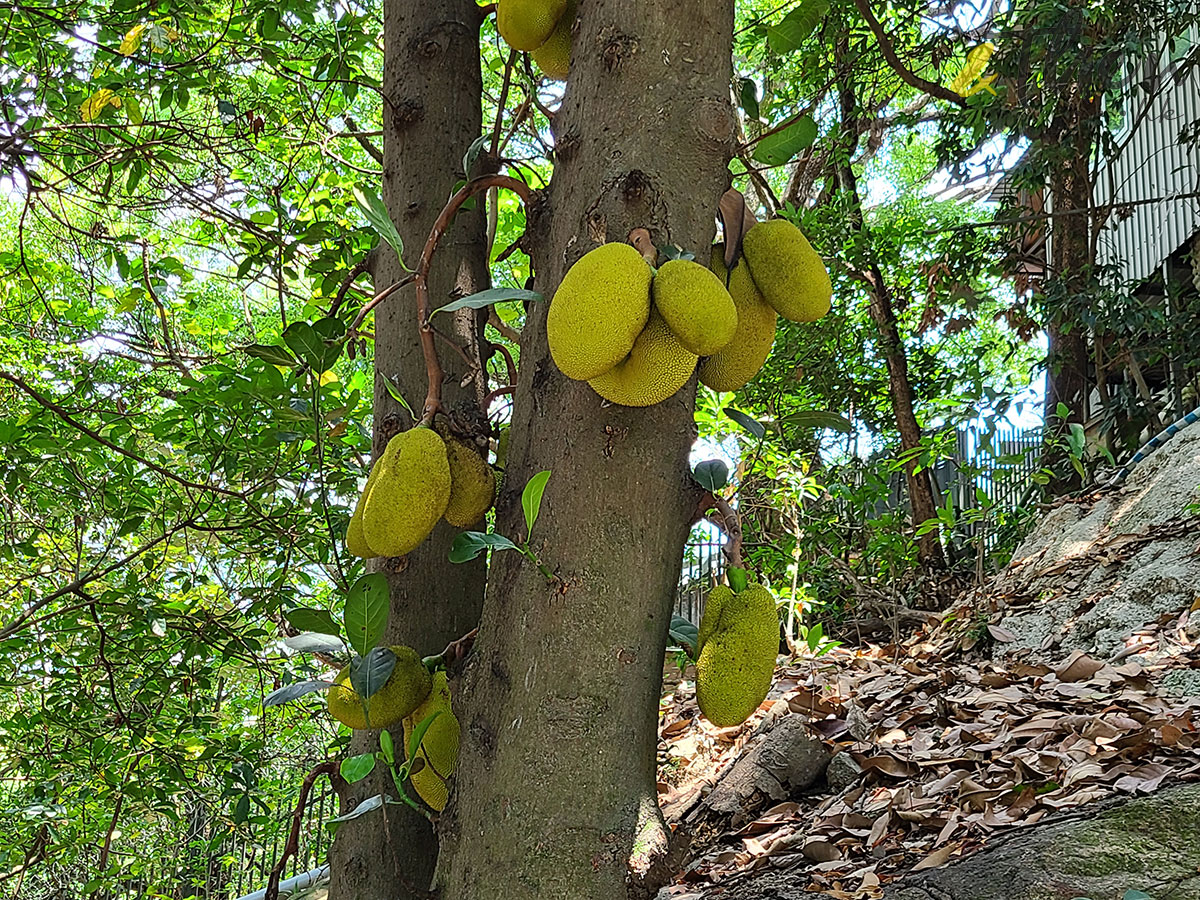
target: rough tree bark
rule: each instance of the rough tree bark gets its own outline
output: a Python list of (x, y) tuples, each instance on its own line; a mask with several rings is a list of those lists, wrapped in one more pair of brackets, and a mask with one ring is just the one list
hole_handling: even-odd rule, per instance
[[(861, 200), (852, 163), (856, 155), (860, 135), (858, 99), (847, 66), (843, 70), (839, 85), (842, 132), (846, 136), (838, 152), (837, 175), (838, 186), (849, 206), (850, 228), (860, 240), (866, 259), (865, 268), (860, 274), (869, 294), (869, 311), (879, 333), (879, 349), (885, 360), (889, 378), (889, 391), (903, 452), (909, 454), (920, 446), (922, 435), (913, 406), (914, 393), (909, 379), (906, 350), (900, 336), (890, 289), (870, 248), (870, 233), (864, 222)], [(928, 469), (920, 469), (916, 460), (910, 456), (905, 465), (907, 491), (914, 525), (936, 518), (938, 507)], [(916, 538), (919, 561), (925, 566), (944, 567), (946, 558), (936, 529)], [(848, 48), (844, 37), (839, 45), (839, 59), (847, 58)]]
[[(631, 858), (637, 867), (664, 838), (655, 791), (656, 716), (670, 609), (683, 547), (700, 493), (688, 474), (688, 453), (694, 437), (694, 381), (665, 402), (642, 410), (606, 405), (586, 384), (565, 379), (549, 357), (545, 336), (546, 303), (537, 303), (524, 330), (505, 489), (498, 504), (498, 532), (524, 537), (520, 489), (538, 470), (552, 471), (532, 546), (559, 579), (552, 584), (515, 552), (494, 554), (479, 638), (464, 675), (463, 742), (453, 797), (440, 826), (444, 849), (438, 877), (446, 900), (548, 900), (610, 900), (640, 891), (626, 885)], [(729, 101), (734, 0), (689, 5), (686, 11), (666, 0), (587, 0), (574, 26), (571, 72), (562, 107), (554, 119), (557, 153), (553, 182), (529, 218), (538, 288), (548, 299), (569, 265), (601, 242), (624, 241), (632, 227), (648, 227), (656, 244), (677, 244), (704, 259), (713, 238), (716, 205), (727, 184), (734, 126)]]
[[(1047, 488), (1052, 495), (1080, 488), (1081, 480), (1073, 468), (1066, 464), (1066, 454), (1061, 437), (1070, 422), (1085, 423), (1087, 416), (1089, 351), (1086, 328), (1081, 321), (1080, 308), (1090, 284), (1093, 259), (1092, 215), (1076, 214), (1057, 215), (1052, 219), (1049, 268), (1057, 296), (1072, 298), (1068, 306), (1048, 311), (1046, 329), (1048, 344), (1044, 420), (1047, 426), (1042, 462), (1057, 474)], [(1052, 166), (1048, 177), (1052, 208), (1055, 213), (1092, 208), (1091, 162), (1095, 128), (1091, 122), (1098, 113), (1098, 104), (1075, 88), (1068, 92), (1069, 104), (1042, 141), (1055, 148), (1069, 146), (1075, 151)], [(1061, 401), (1070, 411), (1065, 421), (1057, 417), (1057, 407)]]
[[(385, 0), (384, 11), (385, 45), (383, 199), (404, 242), (406, 263), (414, 265), (432, 225), (462, 174), (463, 153), (481, 132), (482, 86), (478, 40), (480, 13), (474, 0)], [(425, 543), (405, 558), (379, 561), (378, 570), (389, 573), (392, 609), (387, 641), (413, 646), (425, 656), (436, 653), (478, 624), (486, 573), (482, 564), (452, 565), (446, 558), (456, 530), (442, 522)], [(331, 900), (395, 900), (426, 895), (436, 861), (437, 841), (431, 824), (407, 807), (388, 805), (386, 823), (377, 812), (343, 824), (331, 851)], [(408, 286), (377, 307), (375, 318), (374, 454), (377, 458), (392, 435), (413, 425), (410, 417), (388, 392), (383, 378), (391, 378), (410, 405), (419, 411), (426, 393), (426, 367), (418, 339), (413, 287)], [(485, 222), (481, 202), (474, 211), (461, 211), (440, 244), (430, 275), (430, 300), (435, 306), (488, 286)], [(439, 354), (444, 371), (443, 404), (463, 419), (479, 415), (479, 404), (486, 389), (479, 377), (465, 380), (467, 362), (442, 341)], [(463, 348), (471, 359), (478, 359), (483, 324), (480, 315), (465, 311), (439, 317), (438, 328)], [(340, 798), (343, 812), (382, 790), (393, 793), (389, 777), (380, 772), (354, 785)], [(377, 253), (372, 274), (378, 291), (406, 274), (386, 243)], [(351, 754), (378, 749), (378, 731), (355, 732)]]

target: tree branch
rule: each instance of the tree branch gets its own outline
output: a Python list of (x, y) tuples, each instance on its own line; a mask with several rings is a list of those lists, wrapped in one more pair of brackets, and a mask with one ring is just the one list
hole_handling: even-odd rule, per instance
[(897, 54), (882, 26), (871, 10), (868, 0), (854, 0), (855, 5), (875, 37), (881, 52), (890, 67), (905, 83), (934, 97), (964, 108), (967, 104), (966, 98), (944, 86), (924, 79), (907, 67)]

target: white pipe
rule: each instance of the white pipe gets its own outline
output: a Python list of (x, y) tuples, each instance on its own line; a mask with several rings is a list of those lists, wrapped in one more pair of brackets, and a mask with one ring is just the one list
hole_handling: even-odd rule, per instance
[[(280, 896), (313, 886), (327, 877), (329, 873), (329, 865), (325, 864), (317, 869), (295, 876), (280, 883), (279, 888)], [(239, 900), (265, 900), (266, 894), (266, 887), (237, 899)]]

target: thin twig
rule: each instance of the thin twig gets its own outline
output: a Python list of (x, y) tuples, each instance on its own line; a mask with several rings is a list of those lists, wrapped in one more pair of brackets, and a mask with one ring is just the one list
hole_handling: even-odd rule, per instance
[(515, 386), (511, 385), (507, 385), (493, 390), (485, 396), (481, 404), (482, 408), (485, 410), (489, 409), (492, 402), (501, 396), (514, 394)]
[(365, 257), (351, 268), (341, 283), (327, 314), (330, 318), (337, 313), (349, 290), (355, 281), (369, 269), (369, 260)]
[(875, 37), (881, 52), (890, 67), (905, 83), (934, 97), (965, 107), (967, 103), (966, 98), (954, 91), (939, 84), (924, 79), (907, 67), (897, 54), (881, 24), (872, 11), (868, 0), (854, 0), (855, 5)]
[(416, 273), (411, 273), (375, 294), (371, 300), (367, 301), (359, 312), (347, 333), (351, 335), (358, 334), (358, 330), (370, 312), (399, 289), (415, 281)]
[(517, 384), (517, 368), (512, 355), (508, 348), (502, 345), (493, 342), (491, 345), (492, 349), (501, 354), (505, 361), (506, 368), (508, 375), (508, 380), (510, 384)]
[(743, 568), (742, 552), (743, 532), (740, 516), (725, 499), (716, 494), (711, 494), (711, 508), (715, 508), (719, 514), (719, 520), (711, 518), (708, 519), (718, 525), (725, 534), (727, 538), (722, 550), (731, 568)]

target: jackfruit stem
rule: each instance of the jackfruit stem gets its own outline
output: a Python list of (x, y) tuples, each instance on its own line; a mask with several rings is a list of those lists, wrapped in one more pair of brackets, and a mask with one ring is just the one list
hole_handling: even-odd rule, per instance
[(742, 552), (743, 532), (739, 515), (725, 499), (716, 495), (710, 495), (712, 501), (710, 508), (715, 509), (718, 513), (717, 517), (707, 516), (705, 517), (724, 532), (727, 539), (722, 549), (729, 568), (743, 568)]
[(428, 277), (435, 251), (441, 238), (449, 227), (455, 214), (468, 199), (493, 187), (503, 187), (513, 191), (527, 207), (532, 199), (532, 189), (519, 179), (500, 174), (492, 174), (478, 177), (469, 181), (451, 197), (437, 218), (426, 241), (417, 265), (414, 278), (419, 334), (428, 376), (428, 389), (419, 424), (427, 426), (431, 424), (436, 413), (441, 410), (441, 389), (443, 374), (437, 355), (430, 315)]

